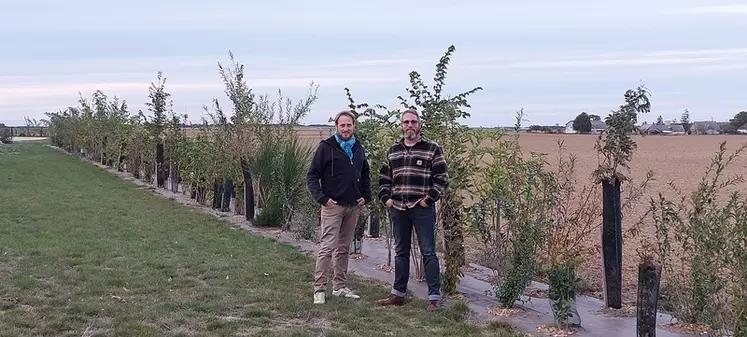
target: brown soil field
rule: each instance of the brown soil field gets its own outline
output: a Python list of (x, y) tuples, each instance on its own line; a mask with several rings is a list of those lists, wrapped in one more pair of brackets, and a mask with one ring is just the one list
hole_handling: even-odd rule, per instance
[[(638, 136), (633, 138), (638, 147), (630, 164), (630, 173), (625, 172), (634, 184), (645, 179), (647, 170), (653, 170), (655, 181), (651, 182), (646, 192), (630, 210), (623, 214), (623, 232), (644, 214), (649, 206), (648, 201), (660, 192), (671, 197), (675, 195), (668, 183), (673, 182), (688, 196), (696, 189), (711, 162), (719, 149), (719, 143), (726, 140), (727, 156), (747, 140), (747, 136), (709, 135), (690, 136)], [(523, 150), (548, 153), (551, 162), (557, 152), (556, 141), (562, 140), (567, 152), (577, 155), (576, 176), (579, 182), (590, 184), (592, 172), (598, 165), (597, 154), (594, 147), (598, 136), (591, 135), (555, 134), (521, 134), (520, 141)], [(623, 242), (623, 276), (625, 300), (629, 303), (634, 303), (639, 259), (635, 249), (641, 246), (639, 239), (635, 238)], [(586, 282), (589, 290), (602, 291), (602, 266), (601, 255), (597, 254), (579, 269), (579, 274)], [(728, 176), (747, 173), (747, 152), (743, 154), (731, 163), (724, 172)], [(650, 223), (645, 223), (641, 231), (644, 235), (653, 231)], [(595, 245), (599, 245), (601, 233), (599, 232), (590, 238)], [(729, 190), (739, 189), (744, 192), (747, 188), (747, 182)], [(601, 191), (598, 200), (601, 209)], [(601, 296), (601, 292), (591, 295)]]
[[(655, 180), (650, 183), (646, 192), (623, 216), (623, 231), (625, 231), (648, 210), (650, 200), (660, 192), (669, 197), (677, 196), (667, 184), (673, 182), (687, 195), (694, 191), (717, 152), (720, 142), (727, 141), (727, 156), (743, 143), (747, 142), (747, 137), (723, 135), (685, 135), (681, 136), (635, 136), (634, 140), (638, 147), (630, 164), (630, 172), (623, 171), (631, 180), (630, 185), (639, 183), (645, 179), (647, 170), (653, 170)], [(552, 166), (557, 157), (558, 141), (563, 141), (566, 154), (574, 154), (576, 158), (576, 169), (575, 176), (581, 187), (592, 183), (591, 176), (598, 164), (598, 157), (594, 148), (598, 135), (522, 133), (518, 139), (525, 154), (531, 151), (548, 154), (548, 160)], [(640, 247), (639, 238), (631, 238), (623, 242), (623, 278), (625, 303), (635, 304), (638, 257), (636, 249)], [(602, 298), (602, 263), (601, 256), (598, 252), (578, 268), (578, 274), (584, 280), (582, 293)], [(311, 145), (331, 135), (335, 130), (331, 127), (298, 127), (298, 131), (301, 138)], [(747, 152), (735, 159), (725, 171), (725, 175), (743, 174), (747, 173)], [(468, 255), (472, 261), (476, 261), (480, 255), (480, 243), (474, 238), (467, 238)], [(599, 247), (602, 233), (598, 231), (588, 238), (588, 244)], [(651, 224), (645, 222), (641, 232), (645, 235), (652, 232)], [(601, 214), (602, 198), (600, 189), (597, 203)], [(747, 190), (747, 182), (735, 187), (742, 191)]]

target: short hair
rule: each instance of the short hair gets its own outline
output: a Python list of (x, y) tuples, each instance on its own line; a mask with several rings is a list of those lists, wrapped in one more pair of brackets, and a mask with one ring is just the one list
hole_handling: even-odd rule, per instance
[(340, 112), (335, 116), (334, 121), (336, 126), (338, 123), (339, 118), (342, 116), (347, 116), (351, 118), (353, 122), (353, 124), (356, 124), (356, 117), (354, 113), (352, 111), (348, 110), (345, 110)]
[(407, 113), (415, 115), (418, 121), (420, 121), (420, 117), (418, 112), (414, 109), (408, 109), (404, 111), (403, 111), (400, 116), (400, 120), (402, 120)]

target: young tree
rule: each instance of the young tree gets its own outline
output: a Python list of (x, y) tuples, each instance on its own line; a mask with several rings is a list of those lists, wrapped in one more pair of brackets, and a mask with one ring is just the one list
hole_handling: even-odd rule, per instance
[(442, 93), (447, 73), (447, 68), (455, 48), (452, 44), (437, 64), (432, 89), (424, 83), (419, 73), (415, 71), (410, 72), (410, 86), (407, 90), (412, 102), (398, 95), (402, 107), (417, 109), (422, 114), (423, 133), (426, 137), (437, 142), (442, 147), (449, 169), (449, 186), (444, 192), (439, 205), (437, 217), (441, 223), (444, 233), (445, 258), (446, 266), (443, 276), (442, 285), (445, 294), (454, 293), (462, 275), (460, 267), (466, 264), (466, 257), (463, 243), (464, 239), (462, 217), (465, 212), (464, 205), (461, 195), (473, 188), (472, 178), (476, 172), (478, 159), (475, 152), (481, 142), (480, 134), (467, 126), (459, 123), (460, 119), (469, 118), (470, 114), (462, 109), (471, 107), (467, 102), (467, 97), (483, 88), (476, 87), (452, 97), (446, 96)]
[(686, 109), (685, 109), (681, 116), (680, 121), (685, 131), (689, 133), (692, 125), (690, 122), (690, 115), (688, 110)]
[(595, 146), (600, 158), (600, 163), (594, 174), (597, 182), (602, 184), (603, 200), (602, 249), (604, 265), (605, 300), (607, 307), (618, 309), (622, 306), (622, 234), (621, 221), (622, 217), (620, 191), (622, 182), (629, 179), (620, 171), (620, 167), (630, 170), (628, 165), (637, 146), (630, 136), (639, 132), (636, 126), (638, 114), (649, 113), (651, 108), (648, 90), (642, 85), (634, 89), (627, 90), (624, 96), (625, 102), (617, 111), (613, 111), (605, 120), (608, 127), (605, 133), (600, 135)]
[(731, 120), (730, 118), (729, 126), (730, 126), (735, 130), (744, 125), (747, 124), (747, 111), (741, 111), (735, 115)]

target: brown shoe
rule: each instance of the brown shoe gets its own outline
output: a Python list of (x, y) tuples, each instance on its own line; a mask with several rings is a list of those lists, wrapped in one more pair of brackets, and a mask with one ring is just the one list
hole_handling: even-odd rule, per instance
[(432, 312), (437, 310), (440, 306), (440, 301), (432, 300), (430, 300), (429, 302), (428, 300), (427, 311)]
[(393, 305), (400, 306), (404, 304), (404, 298), (392, 294), (385, 298), (378, 301), (377, 300), (378, 305), (384, 306), (388, 306)]

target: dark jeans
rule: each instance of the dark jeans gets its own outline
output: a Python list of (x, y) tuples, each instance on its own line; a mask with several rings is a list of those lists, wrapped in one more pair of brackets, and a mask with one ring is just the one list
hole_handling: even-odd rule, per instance
[(390, 210), (393, 223), (393, 233), (395, 240), (395, 278), (391, 293), (401, 297), (405, 296), (410, 273), (410, 258), (413, 227), (417, 235), (418, 243), (425, 270), (425, 275), (428, 287), (428, 300), (441, 300), (440, 289), (440, 276), (439, 261), (436, 254), (435, 235), (435, 225), (436, 217), (434, 205), (424, 208), (418, 204), (412, 208), (402, 211), (392, 208)]

